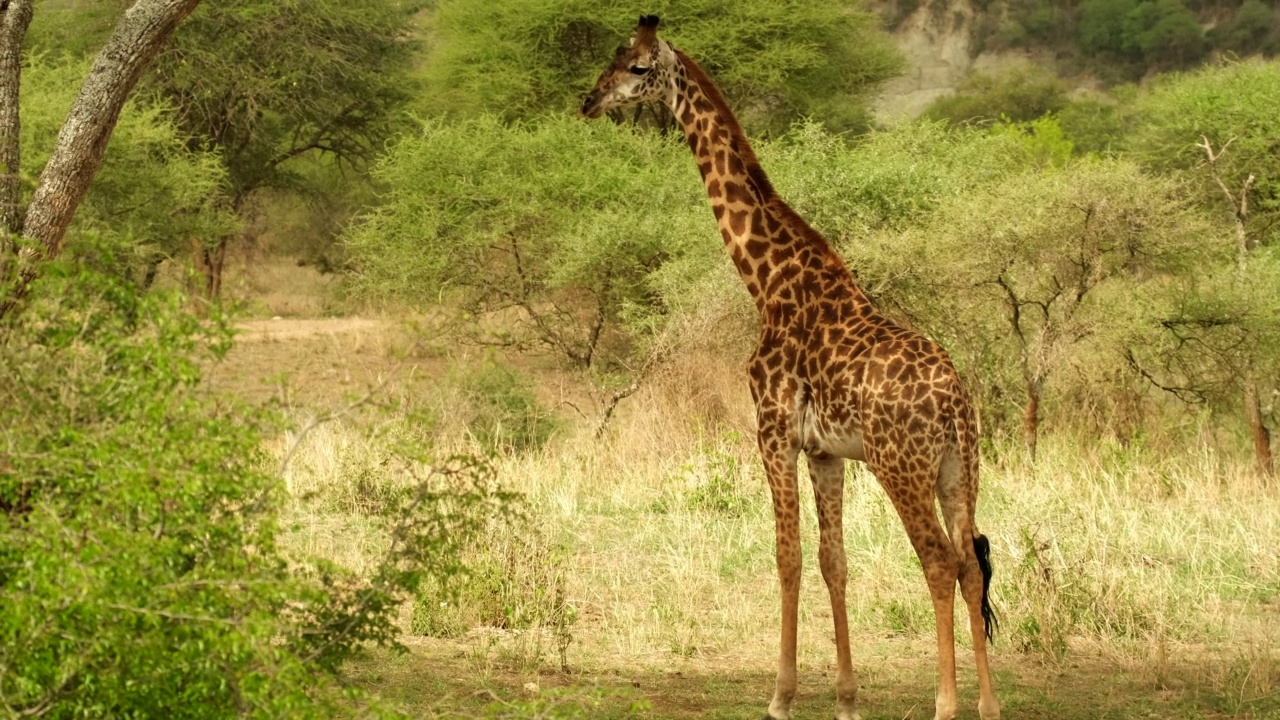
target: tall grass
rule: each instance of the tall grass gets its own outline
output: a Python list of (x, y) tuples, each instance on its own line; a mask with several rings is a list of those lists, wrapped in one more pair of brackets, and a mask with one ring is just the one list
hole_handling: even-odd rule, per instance
[[(471, 644), (473, 657), (550, 664), (557, 655), (546, 651), (560, 642), (569, 666), (669, 667), (688, 660), (771, 668), (775, 651), (778, 613), (769, 491), (755, 450), (752, 409), (738, 365), (711, 354), (690, 353), (629, 399), (607, 433), (597, 440), (589, 423), (565, 429), (542, 447), (497, 456), (498, 473), (509, 488), (524, 494), (534, 530), (499, 530), (473, 560), (488, 564), (489, 580), (456, 599), (473, 610), (447, 619), (473, 625), (445, 632)], [(1280, 690), (1277, 601), (1280, 596), (1280, 493), (1251, 474), (1247, 457), (1226, 456), (1204, 441), (1173, 449), (1058, 436), (1044, 438), (1034, 462), (1014, 449), (984, 461), (978, 524), (992, 541), (994, 601), (1002, 623), (994, 662), (1059, 664), (1098, 654), (1149, 674), (1153, 683), (1166, 685), (1198, 679), (1246, 700)], [(845, 496), (846, 545), (850, 564), (849, 613), (855, 647), (875, 646), (889, 636), (930, 645), (934, 624), (928, 592), (905, 533), (884, 492), (862, 464), (849, 463)], [(378, 442), (359, 438), (353, 427), (334, 423), (314, 432), (299, 453), (288, 478), (293, 492), (330, 500), (297, 504), (295, 539), (357, 570), (379, 541), (363, 533), (361, 502), (376, 490), (365, 469), (378, 466)], [(804, 569), (800, 629), (802, 663), (824, 668), (831, 663), (830, 610), (816, 560), (816, 518), (811, 498), (803, 504)], [(528, 652), (531, 624), (512, 621), (512, 604), (541, 602), (564, 605), (534, 622), (542, 647)], [(446, 413), (434, 435), (441, 453), (472, 449)], [(957, 627), (957, 637), (968, 643), (967, 627)], [(495, 587), (495, 577), (515, 585)]]

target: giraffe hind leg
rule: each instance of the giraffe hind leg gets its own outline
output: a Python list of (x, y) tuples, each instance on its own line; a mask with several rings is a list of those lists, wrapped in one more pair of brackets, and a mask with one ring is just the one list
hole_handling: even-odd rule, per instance
[(928, 471), (900, 471), (875, 469), (877, 477), (888, 493), (900, 517), (921, 565), (933, 603), (936, 623), (938, 675), (935, 705), (935, 720), (952, 720), (956, 713), (956, 693), (954, 615), (955, 590), (960, 571), (961, 559), (939, 520), (933, 492), (936, 466)]
[(939, 470), (936, 492), (950, 539), (959, 557), (959, 583), (968, 613), (980, 693), (979, 713), (982, 720), (997, 720), (1000, 715), (999, 704), (995, 697), (991, 679), (986, 645), (992, 639), (997, 623), (989, 598), (990, 583), (993, 571), (990, 559), (990, 546), (987, 538), (977, 532), (974, 521), (974, 510), (976, 502), (975, 483), (966, 478), (956, 452), (952, 450), (944, 457)]

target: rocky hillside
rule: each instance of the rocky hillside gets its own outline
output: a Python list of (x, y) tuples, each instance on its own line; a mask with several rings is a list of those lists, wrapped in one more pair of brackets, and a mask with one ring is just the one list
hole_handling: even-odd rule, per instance
[(908, 63), (908, 72), (887, 84), (875, 112), (882, 121), (918, 114), (936, 98), (952, 93), (961, 80), (976, 73), (991, 74), (1031, 62), (1049, 67), (1078, 87), (1101, 87), (1124, 82), (1137, 82), (1157, 73), (1192, 67), (1215, 58), (1276, 54), (1280, 49), (1280, 8), (1255, 0), (931, 0), (873, 0), (872, 7), (880, 12)]

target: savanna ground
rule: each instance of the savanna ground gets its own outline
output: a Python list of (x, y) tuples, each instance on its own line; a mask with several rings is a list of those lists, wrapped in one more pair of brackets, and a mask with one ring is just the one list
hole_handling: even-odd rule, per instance
[[(493, 457), (501, 481), (527, 498), (528, 518), (518, 526), (495, 528), (473, 561), (485, 569), (453, 602), (403, 609), (404, 654), (378, 650), (347, 668), (352, 681), (418, 717), (464, 717), (537, 702), (547, 717), (741, 718), (759, 716), (772, 690), (778, 622), (769, 497), (754, 449), (750, 403), (738, 358), (711, 347), (673, 360), (624, 403), (600, 440), (592, 436), (591, 397), (549, 363), (507, 358), (535, 380), (536, 401), (560, 418), (546, 444)], [(1244, 457), (1222, 457), (1208, 447), (1156, 448), (1102, 438), (1055, 437), (1045, 439), (1035, 462), (1007, 447), (985, 447), (978, 524), (993, 542), (994, 598), (1002, 623), (992, 657), (1005, 718), (1280, 718), (1280, 490), (1257, 480)], [(293, 496), (290, 540), (358, 571), (384, 542), (365, 518), (379, 493), (388, 439), (429, 429), (442, 454), (475, 447), (464, 421), (466, 374), (494, 358), (436, 337), (431, 321), (388, 316), (334, 318), (325, 282), (308, 270), (267, 265), (244, 286), (258, 319), (243, 321), (236, 348), (207, 378), (214, 387), (259, 399), (282, 398), (306, 437), (282, 436), (278, 452), (297, 446), (285, 477)], [(846, 544), (850, 561), (850, 622), (864, 718), (931, 718), (935, 663), (931, 606), (914, 557), (886, 498), (866, 469), (850, 465), (846, 494)], [(816, 563), (816, 521), (811, 505), (803, 516), (806, 567), (802, 585), (798, 719), (826, 717), (834, 702), (830, 609)], [(957, 626), (961, 717), (976, 717), (976, 688), (966, 628)], [(364, 404), (393, 403), (396, 409), (371, 432), (359, 419)]]

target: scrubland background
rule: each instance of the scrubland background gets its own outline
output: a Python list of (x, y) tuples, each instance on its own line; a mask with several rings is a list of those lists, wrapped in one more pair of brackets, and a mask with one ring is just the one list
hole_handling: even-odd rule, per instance
[[(127, 109), (62, 254), (0, 331), (0, 713), (16, 716), (738, 717), (759, 712), (772, 687), (777, 628), (772, 522), (743, 367), (756, 335), (754, 310), (725, 258), (689, 153), (661, 107), (587, 124), (572, 112), (638, 13), (616, 2), (233, 2), (204, 4), (179, 30)], [(996, 686), (1008, 717), (1280, 717), (1280, 508), (1270, 435), (1280, 417), (1280, 77), (1271, 4), (1112, 0), (967, 3), (736, 2), (701, 0), (639, 9), (663, 15), (663, 35), (704, 64), (734, 105), (779, 193), (830, 240), (885, 312), (947, 346), (981, 410), (983, 461), (978, 523), (993, 542)], [(864, 717), (929, 717), (933, 686), (933, 616), (918, 564), (887, 499), (865, 467), (849, 464), (845, 514), (850, 616)], [(28, 197), (78, 85), (124, 5), (45, 0), (27, 37), (22, 82), (22, 180)], [(815, 560), (816, 519), (806, 508), (799, 718), (829, 711), (834, 668), (828, 605)], [(888, 117), (894, 84), (918, 71), (920, 37), (982, 57), (1017, 57), (973, 72), (914, 117)], [(964, 711), (977, 700), (962, 628), (960, 671)]]

